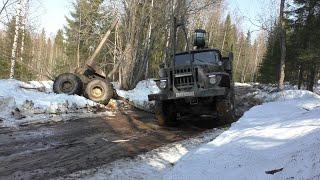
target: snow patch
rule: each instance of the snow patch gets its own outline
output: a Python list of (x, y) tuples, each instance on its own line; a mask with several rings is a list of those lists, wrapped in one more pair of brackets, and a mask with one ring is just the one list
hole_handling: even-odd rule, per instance
[(247, 83), (243, 83), (235, 82), (235, 86), (242, 87), (248, 87), (253, 85)]
[[(72, 113), (87, 112), (92, 107), (94, 107), (98, 104), (85, 98), (80, 96), (74, 95), (71, 96), (63, 94), (45, 93), (46, 92), (52, 92), (52, 82), (38, 82), (32, 81), (31, 83), (27, 83), (15, 80), (0, 80), (0, 118), (2, 122), (1, 126), (7, 127), (19, 125), (22, 122), (28, 121), (32, 121), (34, 117), (39, 116), (42, 114), (61, 114)], [(43, 90), (43, 92), (39, 92), (39, 90)]]
[(151, 94), (155, 94), (160, 92), (160, 89), (157, 87), (156, 82), (151, 79), (147, 80), (145, 80), (138, 83), (136, 87), (132, 90), (129, 91), (119, 90), (119, 87), (116, 83), (114, 86), (116, 89), (118, 95), (127, 99), (136, 107), (140, 109), (145, 110), (151, 112), (153, 112), (154, 108), (154, 102), (152, 101), (148, 101), (148, 95)]
[(30, 84), (35, 88), (43, 88), (45, 92), (50, 93), (54, 92), (53, 91), (52, 86), (53, 88), (53, 81), (29, 81)]

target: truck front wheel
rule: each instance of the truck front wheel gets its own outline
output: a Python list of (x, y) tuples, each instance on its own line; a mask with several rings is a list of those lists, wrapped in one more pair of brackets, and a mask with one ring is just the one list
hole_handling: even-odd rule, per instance
[(175, 108), (174, 103), (170, 101), (156, 101), (155, 108), (155, 114), (159, 125), (162, 126), (176, 126), (177, 124), (177, 114)]
[(219, 125), (225, 125), (230, 124), (234, 122), (235, 122), (235, 117), (234, 100), (234, 96), (233, 91), (232, 91), (228, 93), (228, 95), (224, 98), (226, 99), (219, 100), (216, 104), (216, 110), (218, 115), (218, 119)]

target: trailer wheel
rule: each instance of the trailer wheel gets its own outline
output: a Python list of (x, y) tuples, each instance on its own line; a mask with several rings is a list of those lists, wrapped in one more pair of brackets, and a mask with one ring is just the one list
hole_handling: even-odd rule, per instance
[(113, 96), (113, 89), (112, 84), (108, 81), (104, 79), (94, 79), (87, 84), (85, 91), (85, 97), (93, 101), (104, 104), (108, 104), (110, 100)]
[(65, 74), (61, 74), (56, 78), (55, 78), (53, 86), (53, 91), (58, 94), (62, 94), (75, 95), (73, 94), (81, 95), (83, 90), (83, 84), (81, 80), (77, 75), (70, 73), (63, 73)]
[(176, 126), (177, 124), (177, 114), (173, 103), (169, 101), (156, 101), (155, 108), (155, 115), (159, 125), (162, 126)]

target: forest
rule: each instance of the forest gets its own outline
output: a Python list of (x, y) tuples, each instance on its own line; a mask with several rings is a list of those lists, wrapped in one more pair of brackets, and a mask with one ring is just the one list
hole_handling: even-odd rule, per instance
[[(97, 47), (103, 36), (115, 19), (119, 19), (119, 23), (113, 30), (106, 44), (96, 60), (112, 81), (119, 81), (123, 89), (133, 89), (140, 80), (157, 77), (160, 64), (167, 61), (170, 54), (170, 30), (173, 16), (186, 25), (188, 40), (192, 40), (194, 29), (201, 28), (207, 30), (207, 41), (208, 47), (220, 49), (225, 56), (229, 52), (234, 52), (234, 78), (236, 82), (254, 82), (278, 84), (281, 89), (284, 81), (312, 91), (318, 77), (318, 64), (320, 44), (318, 40), (320, 36), (320, 1), (314, 0), (274, 1), (274, 12), (267, 11), (259, 17), (258, 32), (243, 29), (243, 17), (229, 11), (225, 0), (166, 0), (162, 1), (148, 0), (76, 0), (71, 3), (70, 15), (66, 16), (67, 24), (56, 32), (55, 36), (51, 37), (47, 35), (45, 30), (36, 30), (29, 17), (32, 13), (32, 0), (5, 0), (0, 6), (0, 78), (4, 79), (11, 78), (22, 80), (52, 80), (60, 73), (73, 71), (75, 68), (83, 66), (87, 60)], [(184, 51), (188, 47), (182, 31), (178, 35), (178, 51)]]

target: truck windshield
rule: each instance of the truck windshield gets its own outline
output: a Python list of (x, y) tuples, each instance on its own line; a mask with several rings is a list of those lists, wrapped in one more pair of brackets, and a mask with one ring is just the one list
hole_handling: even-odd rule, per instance
[(186, 54), (176, 55), (175, 58), (175, 65), (179, 66), (180, 65), (189, 65), (191, 62), (192, 58), (194, 58), (194, 64), (205, 65), (210, 65), (218, 63), (220, 59), (219, 58), (219, 53), (215, 51), (205, 51), (207, 52), (202, 52), (190, 54)]

